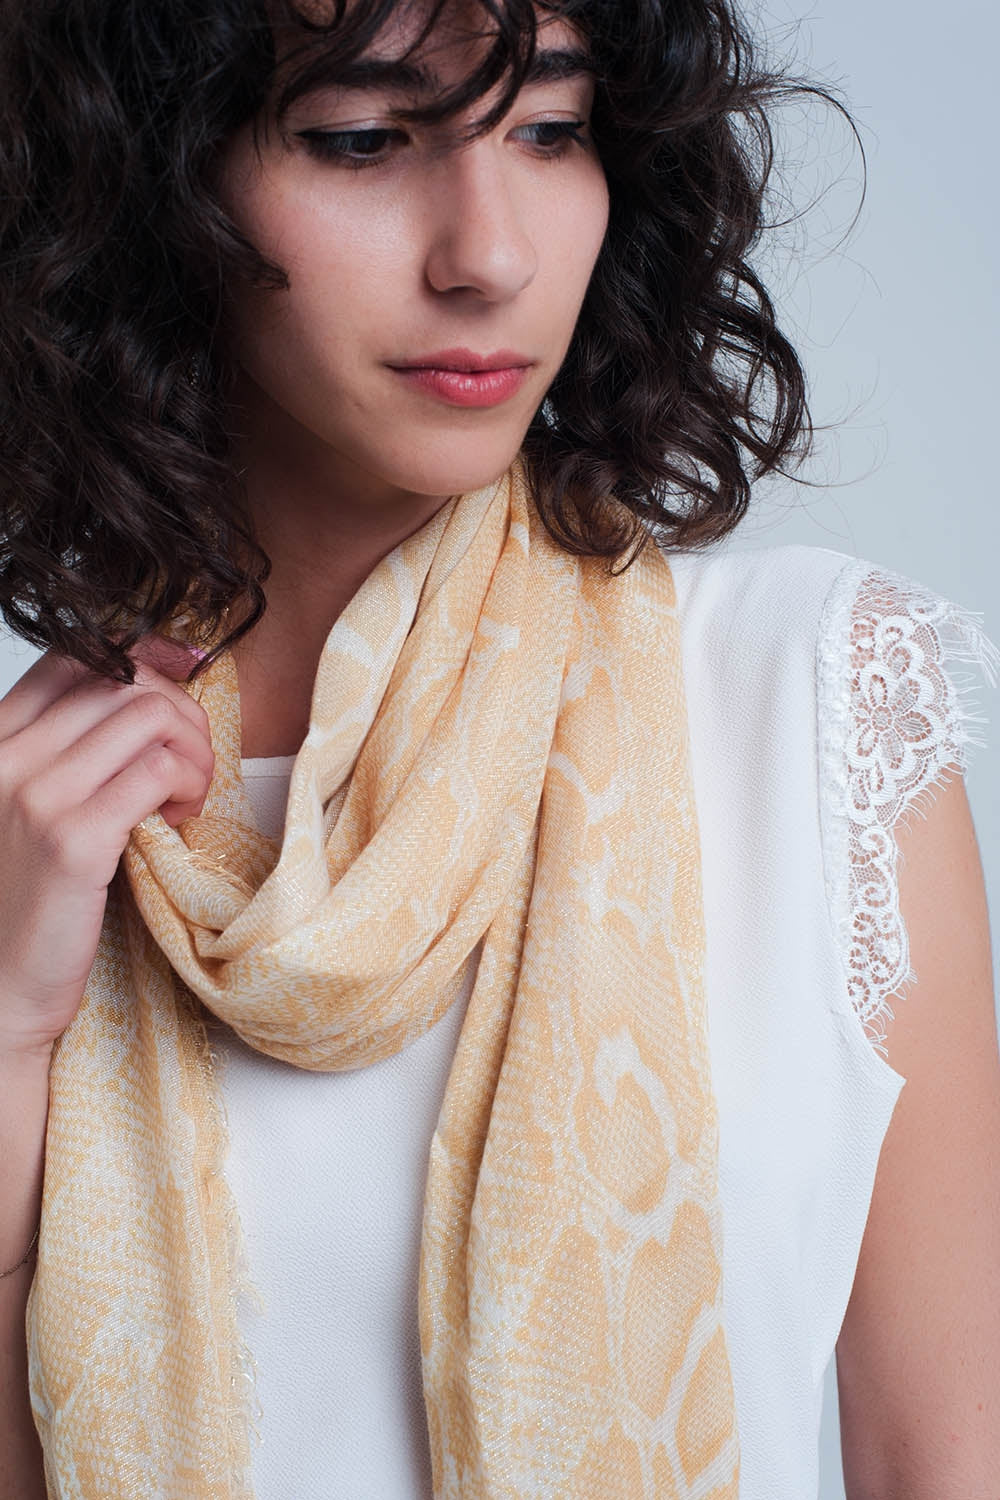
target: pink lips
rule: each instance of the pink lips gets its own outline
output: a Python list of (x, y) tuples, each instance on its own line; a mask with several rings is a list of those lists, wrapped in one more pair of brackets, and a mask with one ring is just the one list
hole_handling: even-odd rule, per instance
[(521, 386), (534, 360), (511, 350), (501, 350), (483, 356), (463, 348), (454, 348), (425, 355), (415, 360), (390, 367), (410, 384), (451, 404), (469, 407), (483, 407), (495, 405), (510, 398)]

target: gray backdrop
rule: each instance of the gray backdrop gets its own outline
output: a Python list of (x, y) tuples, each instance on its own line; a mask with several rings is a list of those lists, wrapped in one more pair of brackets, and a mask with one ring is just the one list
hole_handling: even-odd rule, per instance
[[(827, 0), (803, 17), (800, 0), (768, 0), (761, 13), (781, 54), (843, 88), (862, 132), (869, 168), (868, 202), (845, 244), (844, 237), (857, 203), (860, 160), (844, 126), (829, 112), (813, 107), (784, 111), (783, 138), (791, 163), (784, 176), (789, 203), (808, 212), (761, 261), (808, 363), (816, 421), (837, 426), (823, 441), (807, 472), (824, 490), (770, 486), (746, 524), (742, 545), (767, 545), (793, 541), (832, 547), (891, 566), (984, 615), (987, 632), (1000, 643), (1000, 592), (997, 587), (998, 528), (993, 446), (997, 428), (995, 358), (999, 332), (994, 249), (998, 236), (992, 65), (1000, 43), (997, 8), (956, 0), (945, 11), (866, 0)], [(1000, 693), (983, 691), (983, 708), (992, 720), (988, 749), (977, 751), (969, 781), (993, 913), (1000, 911)], [(843, 1500), (836, 1418), (836, 1390), (830, 1369), (824, 1411), (822, 1500)], [(0, 693), (24, 671), (35, 654), (0, 636)]]

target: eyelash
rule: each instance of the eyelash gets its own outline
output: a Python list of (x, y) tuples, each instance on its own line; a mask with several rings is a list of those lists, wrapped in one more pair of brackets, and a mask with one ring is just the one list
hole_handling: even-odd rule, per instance
[[(337, 132), (314, 130), (305, 130), (296, 133), (310, 154), (322, 160), (333, 161), (351, 170), (359, 170), (380, 165), (388, 158), (385, 152), (353, 155), (360, 143), (370, 143), (372, 138), (400, 136), (402, 132), (386, 128), (372, 128)], [(557, 159), (566, 154), (572, 144), (586, 145), (585, 139), (579, 133), (587, 124), (582, 120), (541, 121), (520, 129), (555, 132), (555, 138), (546, 143), (535, 142), (542, 159)]]

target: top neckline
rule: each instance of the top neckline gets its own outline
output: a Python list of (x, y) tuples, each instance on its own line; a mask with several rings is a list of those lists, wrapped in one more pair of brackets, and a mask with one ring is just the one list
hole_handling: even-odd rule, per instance
[(241, 758), (240, 767), (242, 776), (264, 776), (290, 773), (296, 757), (294, 754), (284, 756)]

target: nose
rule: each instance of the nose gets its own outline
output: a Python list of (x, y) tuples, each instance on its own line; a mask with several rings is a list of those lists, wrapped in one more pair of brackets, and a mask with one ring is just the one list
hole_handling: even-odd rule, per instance
[(430, 227), (425, 270), (429, 285), (439, 293), (469, 292), (488, 302), (502, 302), (513, 297), (534, 279), (539, 261), (531, 230), (528, 196), (517, 193), (516, 165), (504, 159), (503, 148), (489, 135), (448, 153), (440, 162), (430, 187)]

